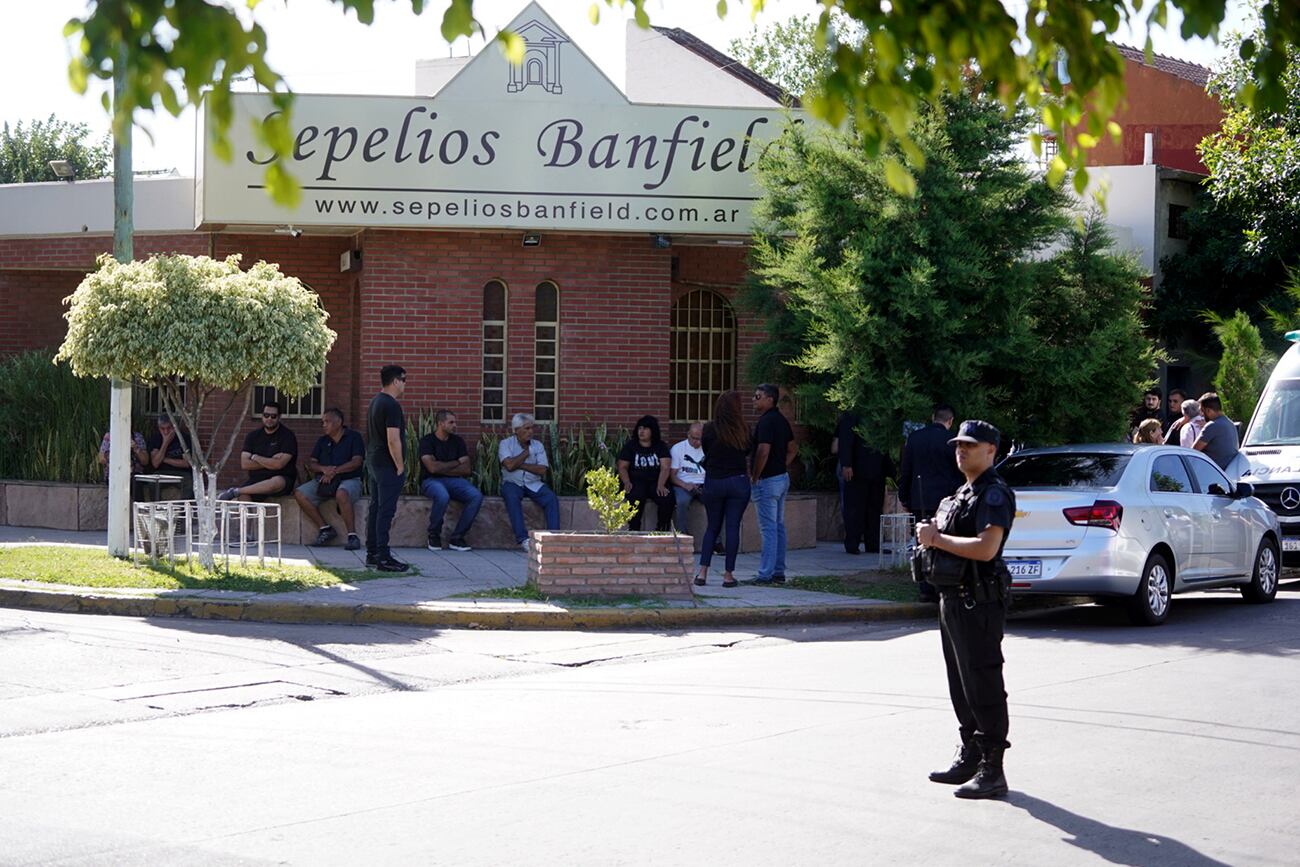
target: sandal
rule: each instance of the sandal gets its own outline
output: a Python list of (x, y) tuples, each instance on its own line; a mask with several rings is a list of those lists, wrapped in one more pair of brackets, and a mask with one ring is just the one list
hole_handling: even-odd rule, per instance
[(706, 579), (702, 576), (698, 576), (694, 578), (694, 584), (697, 586), (706, 586)]
[(724, 588), (733, 588), (739, 586), (739, 582), (733, 578), (729, 580), (724, 580), (721, 585)]

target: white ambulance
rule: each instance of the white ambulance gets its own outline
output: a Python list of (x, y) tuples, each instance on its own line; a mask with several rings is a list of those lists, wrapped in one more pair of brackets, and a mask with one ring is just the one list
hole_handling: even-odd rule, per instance
[(1227, 468), (1228, 478), (1253, 484), (1255, 496), (1262, 500), (1277, 514), (1282, 532), (1283, 566), (1300, 566), (1300, 330), (1286, 334), (1293, 343), (1276, 365), (1244, 435), (1240, 453)]

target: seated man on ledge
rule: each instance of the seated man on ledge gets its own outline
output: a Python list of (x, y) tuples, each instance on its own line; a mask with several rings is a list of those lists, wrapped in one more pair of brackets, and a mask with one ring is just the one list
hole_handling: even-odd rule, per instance
[(323, 519), (318, 507), (326, 499), (334, 498), (347, 533), (346, 550), (352, 551), (360, 549), (359, 538), (355, 531), (355, 505), (362, 492), (361, 473), (365, 455), (365, 444), (360, 433), (345, 426), (343, 412), (337, 408), (328, 408), (322, 414), (322, 427), (324, 434), (317, 440), (306, 466), (314, 478), (295, 490), (294, 496), (304, 514), (320, 528), (313, 546), (324, 546), (338, 536), (337, 531)]
[(290, 493), (294, 485), (298, 452), (296, 437), (292, 431), (280, 424), (281, 404), (272, 401), (264, 404), (261, 415), (262, 426), (248, 433), (245, 438), (240, 458), (240, 467), (250, 473), (245, 485), (228, 488), (217, 496), (222, 500), (261, 500)]
[(148, 438), (149, 462), (153, 473), (177, 475), (183, 479), (181, 483), (184, 498), (188, 499), (193, 497), (193, 474), (190, 462), (185, 455), (185, 446), (192, 446), (192, 441), (176, 427), (170, 416), (164, 413), (159, 415), (156, 420), (157, 431)]
[(559, 530), (560, 516), (558, 497), (542, 480), (550, 468), (544, 445), (539, 441), (532, 439), (535, 421), (532, 415), (520, 413), (512, 417), (513, 436), (503, 439), (499, 446), (498, 455), (502, 470), (501, 493), (517, 543), (527, 552), (530, 546), (522, 504), (525, 497), (536, 501), (545, 511), (547, 530)]
[(427, 548), (439, 552), (442, 548), (443, 523), (448, 505), (453, 498), (464, 505), (450, 537), (448, 545), (452, 550), (464, 552), (473, 550), (465, 539), (482, 505), (483, 495), (469, 479), (471, 469), (468, 449), (463, 439), (456, 434), (457, 419), (453, 411), (442, 409), (435, 414), (436, 430), (422, 438), (419, 443), (421, 466), (420, 491), (432, 500), (427, 535)]

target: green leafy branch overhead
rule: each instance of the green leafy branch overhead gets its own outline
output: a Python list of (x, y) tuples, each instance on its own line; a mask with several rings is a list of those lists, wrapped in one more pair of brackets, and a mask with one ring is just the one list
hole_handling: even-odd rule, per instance
[[(1058, 184), (1071, 169), (1078, 190), (1086, 187), (1085, 152), (1118, 128), (1111, 120), (1124, 94), (1124, 63), (1110, 39), (1126, 25), (1165, 27), (1171, 9), (1182, 13), (1181, 36), (1218, 38), (1228, 0), (1028, 0), (1022, 15), (1014, 15), (998, 0), (823, 0), (816, 37), (833, 48), (831, 70), (806, 103), (813, 114), (836, 125), (851, 121), (871, 154), (895, 142), (906, 163), (892, 158), (886, 175), (893, 189), (911, 194), (925, 158), (909, 132), (922, 104), (960, 90), (963, 76), (974, 69), (1010, 111), (1022, 97), (1062, 145), (1048, 174)], [(177, 113), (206, 93), (214, 120), (207, 132), (218, 155), (230, 158), (231, 86), (236, 78), (249, 75), (271, 94), (276, 107), (285, 110), (258, 126), (259, 140), (281, 157), (291, 152), (291, 96), (281, 75), (267, 63), (267, 33), (223, 0), (91, 0), (86, 15), (69, 21), (64, 33), (72, 40), (71, 84), (83, 93), (92, 77), (111, 79), (115, 63), (126, 65), (128, 91), (114, 111), (119, 128), (136, 108)], [(1285, 107), (1284, 73), (1288, 46), (1300, 43), (1300, 4), (1292, 0), (1263, 0), (1257, 34), (1240, 42), (1238, 54), (1248, 73), (1234, 96), (1249, 109), (1278, 111)], [(441, 35), (448, 41), (484, 31), (474, 16), (474, 0), (387, 0), (390, 4), (408, 2), (416, 14), (441, 7)], [(266, 186), (277, 201), (294, 204), (301, 191), (278, 160), (267, 165)], [(650, 26), (645, 0), (597, 0), (589, 6), (593, 22), (604, 8), (630, 8), (639, 26)], [(332, 0), (364, 24), (373, 22), (376, 0)], [(837, 12), (861, 26), (862, 39), (831, 38)], [(495, 40), (514, 63), (522, 61), (523, 43), (517, 34), (501, 32)], [(717, 0), (716, 13), (725, 17), (733, 4), (759, 16), (766, 0)], [(1084, 132), (1070, 139), (1064, 133), (1082, 125)], [(253, 11), (263, 0), (242, 0)]]

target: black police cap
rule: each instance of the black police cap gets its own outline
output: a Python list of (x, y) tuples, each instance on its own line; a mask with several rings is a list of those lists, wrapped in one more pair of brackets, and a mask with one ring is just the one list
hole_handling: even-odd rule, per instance
[(973, 443), (987, 443), (996, 446), (1000, 443), (1000, 433), (997, 428), (987, 422), (979, 420), (966, 420), (961, 423), (958, 434), (947, 442), (950, 446), (960, 442)]

